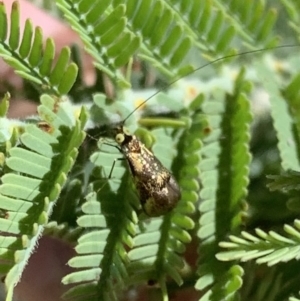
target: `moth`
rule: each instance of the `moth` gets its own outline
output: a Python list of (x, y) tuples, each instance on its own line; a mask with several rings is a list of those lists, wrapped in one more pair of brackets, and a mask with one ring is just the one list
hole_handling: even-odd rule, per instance
[(172, 210), (181, 198), (180, 188), (176, 180), (172, 174), (136, 136), (131, 134), (123, 125), (114, 128), (115, 136), (115, 141), (117, 142), (119, 151), (123, 154), (127, 162), (136, 187), (143, 210), (149, 216), (157, 216), (165, 214)]

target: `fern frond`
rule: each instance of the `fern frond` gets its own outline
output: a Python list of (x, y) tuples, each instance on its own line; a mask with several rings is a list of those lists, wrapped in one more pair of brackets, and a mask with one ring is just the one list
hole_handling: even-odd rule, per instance
[(290, 19), (289, 24), (290, 26), (294, 31), (296, 35), (298, 40), (299, 40), (300, 36), (300, 28), (299, 30), (300, 21), (299, 14), (298, 14), (300, 7), (299, 2), (290, 0), (281, 0), (281, 2), (286, 10), (287, 14), (288, 14)]
[(82, 39), (85, 45), (86, 51), (95, 59), (94, 65), (104, 72), (118, 85), (122, 87), (128, 87), (131, 85), (117, 69), (118, 68), (125, 65), (138, 48), (141, 40), (132, 32), (126, 31), (126, 26), (127, 20), (125, 16), (126, 5), (121, 4), (114, 7), (110, 1), (103, 2), (99, 0), (90, 2), (84, 1), (80, 1), (76, 2), (68, 0), (59, 0), (57, 3), (58, 7), (62, 10), (65, 16), (72, 26)]
[(186, 33), (189, 33), (192, 39), (192, 44), (198, 48), (201, 51), (202, 55), (208, 55), (212, 56), (221, 55), (225, 55), (232, 51), (229, 50), (231, 41), (235, 34), (235, 30), (234, 27), (227, 23), (223, 16), (215, 10), (213, 2), (205, 2), (188, 0), (188, 1), (169, 0), (164, 2), (174, 11), (175, 21), (181, 25)]
[[(57, 95), (66, 94), (71, 88), (75, 81), (77, 74), (77, 66), (73, 63), (69, 64), (70, 56), (70, 51), (68, 47), (63, 48), (59, 54), (56, 64), (54, 60), (55, 49), (53, 39), (47, 39), (45, 47), (43, 51), (43, 38), (41, 28), (37, 27), (34, 29), (30, 19), (26, 20), (24, 32), (20, 34), (20, 15), (18, 1), (12, 3), (10, 22), (10, 26), (8, 27), (4, 2), (0, 2), (0, 55), (9, 65), (13, 67), (16, 73), (35, 84), (42, 91)], [(9, 36), (7, 36), (9, 31)]]
[[(293, 125), (296, 130), (296, 133), (295, 138), (299, 139), (300, 135), (300, 110), (299, 105), (300, 97), (300, 93), (298, 88), (300, 84), (300, 73), (296, 73), (288, 84), (282, 92), (283, 95), (287, 103), (289, 108), (289, 112), (291, 116), (293, 121)], [(298, 145), (298, 149), (299, 151), (299, 147)]]
[[(101, 190), (99, 193), (102, 203), (100, 204), (95, 192), (89, 195), (87, 200), (82, 207), (84, 214), (77, 220), (80, 227), (91, 229), (91, 231), (81, 236), (76, 247), (77, 256), (68, 261), (70, 266), (80, 270), (72, 273), (63, 278), (63, 283), (67, 284), (72, 283), (77, 285), (66, 293), (64, 297), (69, 298), (73, 296), (80, 300), (86, 300), (86, 289), (88, 288), (90, 297), (105, 300), (117, 300), (117, 295), (124, 287), (124, 281), (128, 278), (126, 269), (127, 257), (127, 253), (122, 243), (132, 246), (131, 236), (134, 229), (133, 224), (137, 223), (137, 218), (127, 202), (122, 203), (112, 194), (101, 194)], [(118, 219), (118, 223), (114, 222)], [(126, 217), (123, 213), (126, 212)]]
[[(102, 172), (102, 179), (94, 182), (93, 192), (88, 195), (86, 201), (82, 207), (83, 215), (78, 220), (78, 226), (91, 231), (84, 234), (79, 238), (76, 248), (77, 255), (69, 261), (69, 265), (77, 270), (63, 278), (63, 283), (68, 284), (72, 283), (76, 285), (65, 294), (65, 298), (73, 298), (75, 295), (78, 300), (86, 300), (88, 294), (89, 297), (103, 300), (118, 300), (118, 296), (120, 292), (125, 286), (124, 282), (128, 279), (127, 266), (129, 261), (125, 245), (131, 248), (133, 244), (132, 237), (135, 233), (135, 225), (138, 221), (134, 208), (135, 204), (133, 200), (136, 198), (126, 182), (127, 174), (124, 175), (125, 168), (121, 166), (115, 166), (112, 179), (107, 180), (107, 176), (110, 171), (113, 161), (116, 157), (116, 153), (112, 152), (113, 147), (107, 146), (109, 152), (105, 154), (103, 147), (101, 147), (101, 152), (96, 152), (91, 156), (91, 160), (96, 166), (100, 166), (104, 168)], [(126, 202), (121, 198), (131, 199), (131, 202)], [(118, 180), (122, 177), (122, 181)]]
[[(257, 74), (263, 86), (270, 95), (271, 110), (271, 114), (274, 121), (274, 126), (277, 133), (278, 143), (278, 148), (280, 153), (281, 159), (281, 164), (284, 170), (300, 170), (299, 156), (298, 152), (299, 148), (299, 138), (294, 129), (295, 123), (292, 111), (287, 100), (282, 96), (280, 88), (278, 83), (274, 74), (265, 64), (261, 62), (255, 63), (255, 67), (257, 71)], [(287, 89), (287, 93), (290, 93), (294, 95), (294, 84)]]
[[(83, 124), (72, 115), (72, 110), (68, 103), (45, 95), (41, 97), (41, 104), (38, 109), (40, 117), (49, 124), (52, 130), (49, 134), (33, 124), (25, 126), (24, 133), (19, 137), (26, 149), (17, 145), (9, 150), (10, 156), (4, 161), (9, 169), (2, 179), (2, 184), (0, 188), (0, 208), (7, 214), (0, 218), (0, 231), (7, 234), (0, 236), (0, 255), (5, 261), (1, 265), (1, 270), (6, 273), (5, 283), (8, 290), (8, 301), (12, 296), (13, 288), (19, 280), (26, 264), (35, 247), (38, 240), (47, 224), (55, 202), (66, 180), (66, 176), (73, 164), (77, 154), (77, 150), (84, 137), (82, 130)], [(84, 110), (81, 116), (84, 116)]]
[(296, 190), (296, 191), (300, 190), (299, 179), (300, 181), (300, 173), (296, 171), (288, 171), (280, 175), (272, 175), (267, 177), (273, 181), (269, 183), (268, 183), (267, 187), (272, 191), (279, 190), (284, 192), (288, 192)]
[(129, 31), (136, 34), (140, 37), (142, 42), (139, 56), (149, 62), (164, 74), (171, 78), (178, 76), (191, 71), (191, 66), (182, 64), (187, 55), (191, 52), (192, 47), (198, 48), (204, 56), (208, 54), (219, 55), (229, 52), (230, 42), (234, 35), (234, 28), (224, 22), (225, 20), (221, 14), (217, 14), (213, 8), (211, 2), (189, 1), (181, 1), (181, 3), (176, 3), (179, 1), (140, 1), (137, 6), (137, 2), (132, 0), (122, 1), (114, 1), (114, 5), (126, 4), (126, 17), (128, 18), (127, 27)]
[[(135, 1), (131, 0), (125, 1), (126, 7), (126, 15), (128, 19), (127, 27), (133, 32), (137, 33), (141, 36), (142, 44), (140, 56), (154, 65), (163, 73), (172, 78), (184, 70), (188, 70), (188, 66), (183, 66), (179, 69), (180, 65), (191, 48), (194, 47), (201, 51), (202, 55), (211, 57), (222, 56), (230, 53), (234, 50), (230, 47), (230, 43), (236, 31), (250, 44), (261, 44), (263, 48), (272, 45), (274, 46), (275, 38), (270, 38), (268, 42), (266, 41), (275, 20), (275, 15), (273, 11), (266, 12), (261, 1), (257, 1), (257, 4), (252, 5), (253, 1), (246, 1), (247, 5), (243, 4), (239, 5), (225, 6), (221, 2), (197, 1), (192, 0), (184, 1), (173, 0), (165, 1), (141, 1), (137, 6)], [(258, 21), (262, 22), (261, 26), (256, 26), (257, 32), (253, 33), (253, 25)], [(245, 25), (243, 17), (247, 17), (249, 23)], [(114, 1), (118, 4), (124, 3), (124, 1)], [(175, 70), (172, 75), (171, 70)]]
[(274, 47), (277, 43), (277, 38), (271, 32), (274, 26), (277, 16), (277, 12), (268, 8), (265, 2), (260, 0), (255, 2), (247, 0), (242, 2), (232, 1), (225, 4), (221, 1), (214, 1), (213, 4), (220, 12), (224, 17), (226, 21), (233, 25), (236, 31), (245, 41), (250, 48), (254, 49), (253, 45), (255, 45), (255, 49), (260, 48)]
[[(243, 272), (241, 267), (234, 265), (230, 266), (219, 264), (214, 257), (218, 250), (217, 243), (221, 237), (225, 237), (231, 231), (236, 231), (242, 223), (242, 209), (247, 192), (250, 157), (248, 146), (249, 140), (249, 129), (251, 120), (250, 107), (246, 94), (249, 90), (249, 84), (243, 80), (243, 72), (235, 81), (235, 89), (232, 95), (227, 95), (224, 101), (208, 101), (203, 104), (203, 110), (207, 114), (211, 129), (211, 133), (204, 141), (204, 146), (202, 150), (203, 159), (200, 165), (202, 170), (201, 177), (203, 188), (200, 195), (203, 200), (199, 208), (201, 215), (198, 236), (201, 240), (199, 251), (200, 259), (198, 268), (200, 276), (196, 284), (197, 289), (206, 292), (200, 300), (208, 300), (212, 298), (216, 300), (230, 300), (242, 284), (241, 276)], [(222, 95), (218, 95), (217, 99), (222, 99)], [(229, 286), (232, 290), (228, 293)]]
[(251, 260), (256, 259), (256, 263), (261, 264), (266, 263), (269, 267), (280, 262), (287, 262), (294, 259), (299, 260), (300, 240), (300, 220), (294, 220), (294, 227), (286, 225), (282, 228), (287, 235), (284, 236), (273, 231), (266, 232), (260, 229), (255, 229), (256, 236), (244, 231), (241, 233), (241, 237), (233, 236), (229, 236), (230, 242), (220, 242), (220, 246), (224, 248), (231, 249), (231, 251), (223, 252), (216, 255), (218, 259), (223, 261), (234, 260), (248, 261)]
[[(233, 53), (233, 49), (229, 44), (238, 31), (242, 37), (249, 45), (260, 44), (264, 47), (274, 46), (275, 38), (271, 36), (271, 31), (276, 15), (273, 11), (267, 11), (264, 6), (262, 0), (252, 5), (252, 1), (247, 0), (247, 5), (239, 5), (233, 4), (225, 7), (220, 1), (216, 3), (190, 0), (186, 1), (170, 0), (140, 1), (138, 4), (135, 0), (96, 1), (88, 3), (82, 0), (75, 3), (69, 0), (58, 0), (58, 5), (68, 20), (81, 37), (85, 44), (87, 50), (94, 58), (96, 67), (105, 72), (114, 82), (123, 87), (128, 87), (129, 84), (120, 72), (115, 69), (126, 64), (137, 50), (140, 57), (150, 63), (170, 78), (182, 75), (193, 70), (191, 65), (182, 63), (193, 48), (200, 50), (202, 55), (212, 58)], [(259, 21), (261, 26), (252, 26)], [(243, 18), (248, 18), (246, 26)], [(255, 33), (253, 27), (258, 30)]]
[(172, 78), (173, 77), (180, 73), (180, 65), (188, 53), (192, 45), (191, 42), (191, 34), (188, 35), (184, 32), (187, 27), (183, 28), (184, 22), (179, 22), (179, 16), (172, 6), (169, 5), (167, 1), (141, 1), (138, 3), (132, 0), (128, 0), (124, 1), (114, 1), (114, 6), (116, 7), (122, 3), (126, 8), (125, 13), (127, 18), (127, 22), (126, 26), (129, 32), (137, 34), (139, 36), (142, 43), (140, 57), (150, 62), (162, 72)]
[(192, 39), (193, 45), (199, 50), (203, 56), (211, 56), (209, 57), (224, 56), (232, 52), (233, 50), (230, 45), (232, 40), (235, 35), (235, 29), (232, 25), (227, 23), (226, 20), (222, 14), (214, 8), (214, 2), (188, 1), (169, 0), (171, 1), (166, 1), (168, 4), (174, 11), (176, 17), (175, 20), (184, 28), (185, 32), (190, 34)]

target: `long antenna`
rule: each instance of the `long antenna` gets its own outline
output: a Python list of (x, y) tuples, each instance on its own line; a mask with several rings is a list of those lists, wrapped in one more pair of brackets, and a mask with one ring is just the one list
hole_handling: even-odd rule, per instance
[(179, 76), (169, 83), (157, 91), (137, 106), (122, 122), (124, 124), (129, 117), (133, 115), (136, 111), (151, 99), (161, 92), (164, 91), (172, 85), (181, 79), (187, 76), (192, 74), (197, 71), (198, 71), (208, 66), (216, 63), (219, 61), (225, 60), (233, 57), (237, 57), (250, 54), (266, 51), (271, 50), (284, 48), (299, 47), (300, 45), (300, 44), (288, 44), (284, 45), (276, 46), (273, 47), (263, 48), (255, 50), (251, 50), (234, 54), (224, 56), (220, 58), (218, 58), (212, 61), (198, 67), (184, 74)]

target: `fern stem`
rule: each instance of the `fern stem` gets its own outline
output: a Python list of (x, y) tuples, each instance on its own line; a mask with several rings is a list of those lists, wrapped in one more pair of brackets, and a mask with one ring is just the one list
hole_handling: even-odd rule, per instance
[(159, 282), (162, 294), (162, 301), (169, 301), (168, 293), (167, 290), (166, 281), (164, 276), (162, 276), (161, 278), (160, 276)]
[(164, 218), (161, 228), (161, 236), (160, 240), (159, 249), (157, 253), (156, 270), (159, 279), (164, 276), (165, 272), (164, 273), (165, 254), (167, 247), (166, 242), (168, 241), (170, 228), (171, 226), (171, 221), (172, 213), (168, 213)]

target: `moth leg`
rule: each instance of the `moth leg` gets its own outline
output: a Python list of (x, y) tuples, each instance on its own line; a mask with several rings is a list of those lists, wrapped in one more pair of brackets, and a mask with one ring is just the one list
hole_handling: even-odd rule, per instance
[(109, 179), (113, 178), (112, 177), (112, 173), (115, 166), (116, 161), (123, 160), (127, 160), (123, 157), (121, 158), (115, 158), (112, 165), (109, 175), (105, 182), (97, 191), (97, 193), (103, 189), (107, 184)]
[(108, 179), (111, 179), (113, 170), (117, 161), (126, 160), (126, 158), (122, 157), (120, 158), (115, 158), (113, 163), (109, 174)]
[[(116, 161), (123, 160), (127, 160), (123, 157), (121, 158), (115, 158), (112, 165), (111, 169), (109, 173), (109, 175), (105, 182), (97, 191), (97, 193), (103, 189), (104, 187), (108, 182), (108, 180), (112, 178), (112, 174), (116, 163)], [(100, 150), (102, 144), (103, 145), (107, 145), (115, 148), (122, 153), (122, 152), (121, 148), (116, 145), (112, 144), (108, 142), (104, 142), (105, 140), (101, 138), (101, 139), (98, 140), (98, 147)]]

